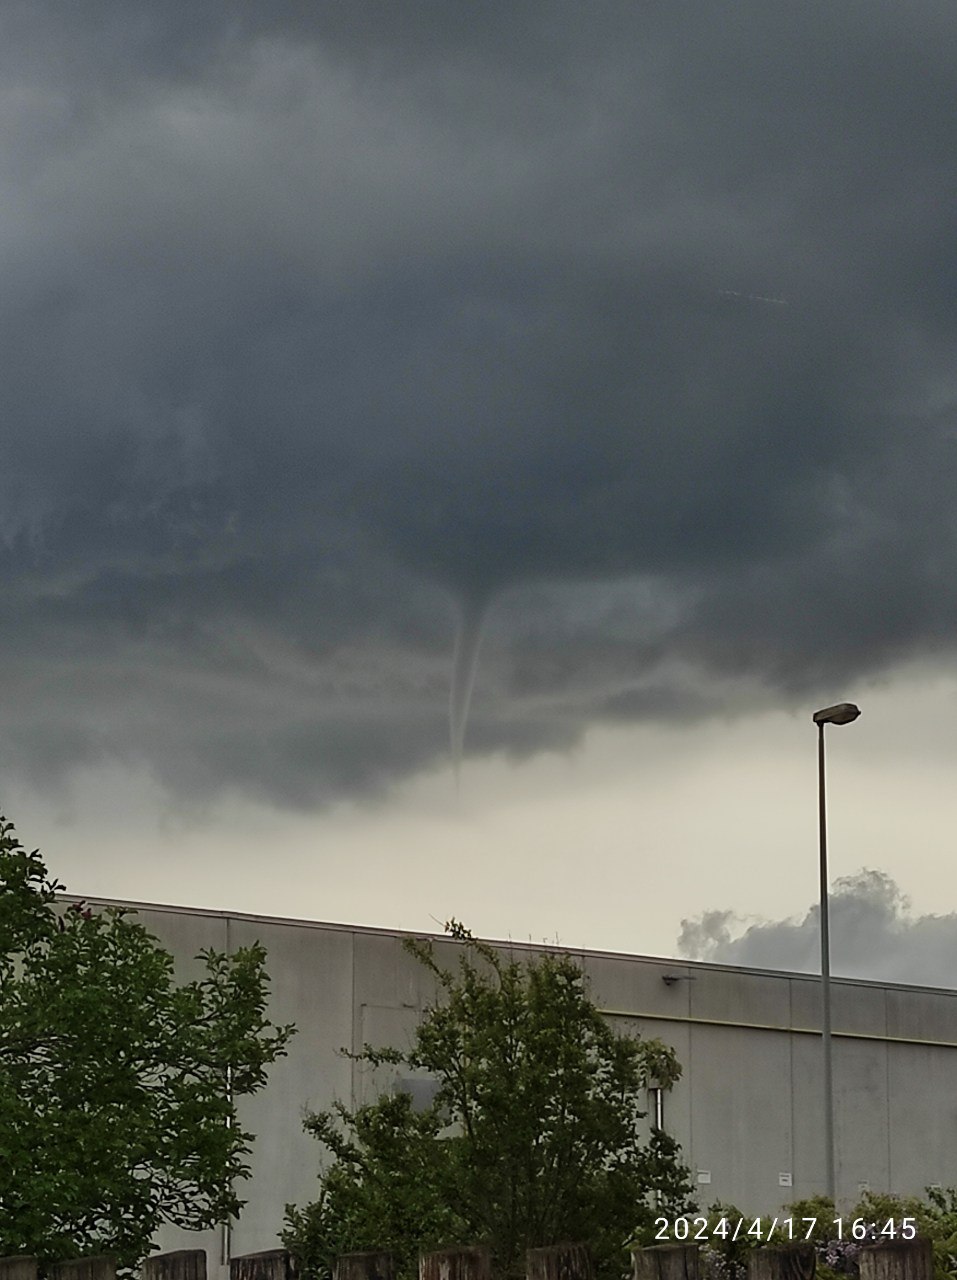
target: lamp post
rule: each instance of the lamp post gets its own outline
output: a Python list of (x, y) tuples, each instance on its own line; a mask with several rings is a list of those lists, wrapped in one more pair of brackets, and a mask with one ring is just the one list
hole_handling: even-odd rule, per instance
[(822, 1003), (822, 1031), (824, 1078), (824, 1106), (826, 1173), (826, 1193), (833, 1201), (835, 1197), (835, 1181), (831, 1011), (828, 893), (826, 804), (825, 797), (825, 740), (824, 729), (826, 724), (842, 725), (854, 721), (861, 713), (854, 703), (840, 703), (815, 712), (812, 718), (818, 729), (818, 791), (820, 878), (820, 924)]

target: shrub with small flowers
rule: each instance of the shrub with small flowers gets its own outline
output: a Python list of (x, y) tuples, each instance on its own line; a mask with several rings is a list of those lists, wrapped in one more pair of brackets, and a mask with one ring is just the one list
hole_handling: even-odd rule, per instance
[(709, 1206), (707, 1218), (708, 1222), (707, 1240), (701, 1254), (701, 1265), (705, 1280), (745, 1280), (748, 1272), (748, 1255), (757, 1242), (745, 1234), (738, 1233), (738, 1239), (734, 1238), (734, 1231), (722, 1233), (722, 1226), (729, 1223), (736, 1223), (744, 1220), (745, 1216), (735, 1205), (716, 1202)]
[(880, 1242), (877, 1223), (863, 1223), (863, 1234), (860, 1239), (832, 1239), (818, 1246), (816, 1250), (820, 1264), (839, 1275), (860, 1275), (860, 1255), (863, 1247)]

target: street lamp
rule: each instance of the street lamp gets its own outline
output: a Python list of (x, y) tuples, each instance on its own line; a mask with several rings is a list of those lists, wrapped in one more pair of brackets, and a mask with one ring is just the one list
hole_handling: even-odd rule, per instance
[(856, 720), (861, 712), (855, 704), (844, 702), (813, 713), (812, 720), (818, 727), (818, 786), (820, 874), (820, 924), (822, 1003), (822, 1022), (826, 1173), (826, 1193), (833, 1201), (835, 1197), (835, 1180), (831, 1024), (830, 960), (829, 949), (827, 839), (825, 788), (825, 747), (824, 728), (826, 724), (843, 725)]

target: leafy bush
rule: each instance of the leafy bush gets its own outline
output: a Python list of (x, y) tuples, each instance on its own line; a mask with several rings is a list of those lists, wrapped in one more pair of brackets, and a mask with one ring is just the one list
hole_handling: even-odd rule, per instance
[(163, 1222), (190, 1228), (210, 1227), (241, 1208), (232, 1180), (250, 1176), (245, 1160), (252, 1136), (238, 1126), (234, 1098), (258, 1091), (265, 1083), (267, 1066), (284, 1052), (292, 1027), (274, 1027), (266, 1018), (265, 951), (258, 945), (230, 954), (204, 952), (205, 977), (179, 987), (173, 982), (173, 959), (143, 927), (116, 908), (99, 912), (75, 902), (64, 909), (38, 852), (23, 849), (10, 823), (0, 821), (0, 1254), (37, 1254), (44, 1263), (99, 1252), (113, 1254), (123, 1270), (133, 1268), (149, 1252), (153, 1235)]
[(283, 1240), (305, 1277), (328, 1276), (337, 1253), (386, 1247), (397, 1254), (400, 1275), (414, 1275), (418, 1250), (450, 1244), (489, 1243), (499, 1275), (523, 1270), (525, 1249), (574, 1239), (590, 1243), (601, 1275), (618, 1277), (627, 1261), (626, 1240), (660, 1213), (673, 1216), (691, 1207), (689, 1178), (674, 1141), (658, 1129), (642, 1138), (646, 1091), (651, 1080), (667, 1088), (681, 1072), (673, 1052), (660, 1042), (615, 1034), (587, 995), (583, 970), (568, 957), (547, 955), (524, 963), (506, 959), (453, 921), (447, 929), (463, 945), (457, 973), (441, 968), (429, 943), (410, 941), (406, 946), (435, 977), (439, 999), (427, 1008), (410, 1051), (366, 1048), (354, 1058), (373, 1067), (387, 1063), (429, 1073), (438, 1085), (433, 1105), (417, 1113), (406, 1095), (388, 1096), (352, 1112), (342, 1105), (308, 1119), (305, 1125), (333, 1155), (333, 1165), (320, 1175), (319, 1199), (303, 1209), (288, 1206)]

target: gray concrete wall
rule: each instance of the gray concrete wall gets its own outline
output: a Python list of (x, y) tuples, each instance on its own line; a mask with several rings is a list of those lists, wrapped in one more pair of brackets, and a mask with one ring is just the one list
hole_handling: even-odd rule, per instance
[[(578, 951), (595, 1000), (616, 1028), (659, 1038), (676, 1048), (684, 1076), (665, 1101), (665, 1126), (682, 1144), (703, 1207), (719, 1199), (757, 1215), (822, 1189), (824, 1178), (821, 1109), (820, 985), (812, 977)], [(391, 1083), (394, 1071), (363, 1072), (338, 1050), (358, 1050), (364, 1042), (405, 1047), (436, 986), (430, 974), (401, 948), (402, 936), (385, 931), (149, 906), (140, 908), (138, 918), (175, 954), (179, 977), (192, 977), (200, 968), (192, 958), (203, 946), (227, 951), (258, 940), (268, 949), (272, 1021), (298, 1024), (288, 1057), (273, 1066), (265, 1092), (240, 1102), (240, 1123), (255, 1134), (251, 1179), (240, 1192), (249, 1203), (231, 1229), (195, 1236), (164, 1230), (160, 1248), (207, 1247), (211, 1280), (220, 1280), (225, 1256), (275, 1248), (286, 1202), (305, 1203), (314, 1197), (321, 1148), (301, 1130), (303, 1112), (328, 1107), (336, 1097), (353, 1104), (370, 1100)], [(835, 1106), (839, 1198), (855, 1199), (862, 1182), (874, 1189), (916, 1193), (929, 1183), (957, 1184), (957, 1092), (957, 993), (836, 980), (833, 991)], [(455, 967), (458, 948), (442, 939), (435, 948), (444, 965)], [(510, 944), (515, 954), (535, 954), (544, 949)]]

